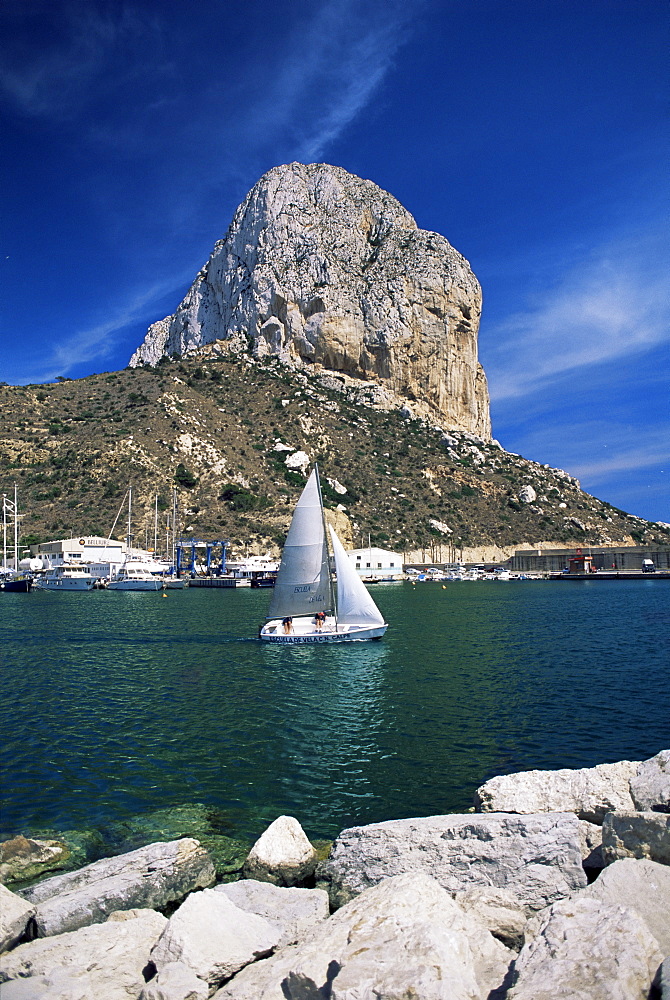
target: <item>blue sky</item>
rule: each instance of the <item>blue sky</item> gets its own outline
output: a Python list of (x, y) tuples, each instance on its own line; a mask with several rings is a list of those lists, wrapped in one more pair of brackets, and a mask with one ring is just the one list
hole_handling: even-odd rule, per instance
[(293, 0), (289, 3), (210, 0), (205, 6), (176, 0), (4, 0), (0, 8), (0, 112), (2, 116), (0, 379), (15, 385), (124, 367), (151, 322), (173, 311), (249, 188), (267, 168), (293, 160), (330, 162), (374, 181), (397, 197), (424, 228), (440, 232), (467, 257), (484, 288), (480, 355), (490, 382), (494, 435), (507, 449), (576, 474), (586, 490), (637, 515), (670, 522), (670, 304), (668, 290), (668, 51), (670, 16), (666, 0), (441, 0)]

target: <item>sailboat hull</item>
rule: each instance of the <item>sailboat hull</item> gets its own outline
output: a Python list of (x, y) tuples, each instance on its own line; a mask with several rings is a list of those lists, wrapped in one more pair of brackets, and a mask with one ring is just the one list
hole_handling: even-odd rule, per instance
[(299, 644), (314, 643), (318, 644), (367, 641), (381, 638), (388, 628), (387, 624), (371, 626), (367, 625), (335, 625), (334, 620), (327, 622), (321, 630), (316, 629), (311, 620), (304, 622), (294, 619), (293, 630), (285, 634), (282, 619), (268, 621), (259, 631), (259, 638), (264, 641), (282, 644)]

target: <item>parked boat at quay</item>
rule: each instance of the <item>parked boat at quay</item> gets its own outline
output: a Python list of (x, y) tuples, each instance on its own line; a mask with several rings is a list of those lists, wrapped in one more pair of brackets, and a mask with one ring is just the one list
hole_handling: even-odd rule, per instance
[(63, 564), (54, 567), (36, 577), (34, 582), (36, 589), (54, 591), (90, 591), (96, 586), (96, 579), (92, 576), (90, 566), (83, 564)]
[(0, 592), (9, 593), (27, 593), (32, 589), (33, 581), (31, 577), (22, 573), (15, 573), (7, 568), (0, 568)]
[(259, 638), (264, 641), (278, 643), (329, 643), (351, 641), (363, 641), (381, 638), (388, 628), (387, 624), (346, 553), (334, 530), (330, 528), (337, 581), (337, 596), (333, 587), (318, 469), (315, 465), (295, 509), (284, 548), (266, 624), (260, 629)]
[(159, 591), (163, 589), (163, 579), (152, 572), (150, 565), (139, 560), (130, 560), (123, 564), (116, 575), (107, 585), (107, 590), (118, 591)]

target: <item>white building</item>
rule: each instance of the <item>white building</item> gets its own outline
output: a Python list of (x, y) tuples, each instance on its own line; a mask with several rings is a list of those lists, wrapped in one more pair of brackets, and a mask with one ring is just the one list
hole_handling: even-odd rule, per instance
[(81, 536), (67, 539), (63, 539), (35, 544), (30, 547), (32, 558), (41, 560), (43, 568), (47, 569), (65, 564), (80, 563), (94, 563), (103, 562), (118, 565), (122, 564), (124, 560), (126, 547), (124, 543), (115, 539), (103, 538), (99, 536)]
[(346, 553), (363, 579), (401, 579), (403, 575), (403, 554), (375, 547), (366, 547), (366, 548), (351, 550)]

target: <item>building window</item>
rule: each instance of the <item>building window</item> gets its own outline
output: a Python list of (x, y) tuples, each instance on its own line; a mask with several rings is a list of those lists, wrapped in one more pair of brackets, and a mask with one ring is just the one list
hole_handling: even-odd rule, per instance
[(367, 563), (366, 564), (366, 568), (370, 568), (371, 564), (369, 562)]
[(382, 563), (380, 562), (377, 563), (377, 568), (382, 568)]

